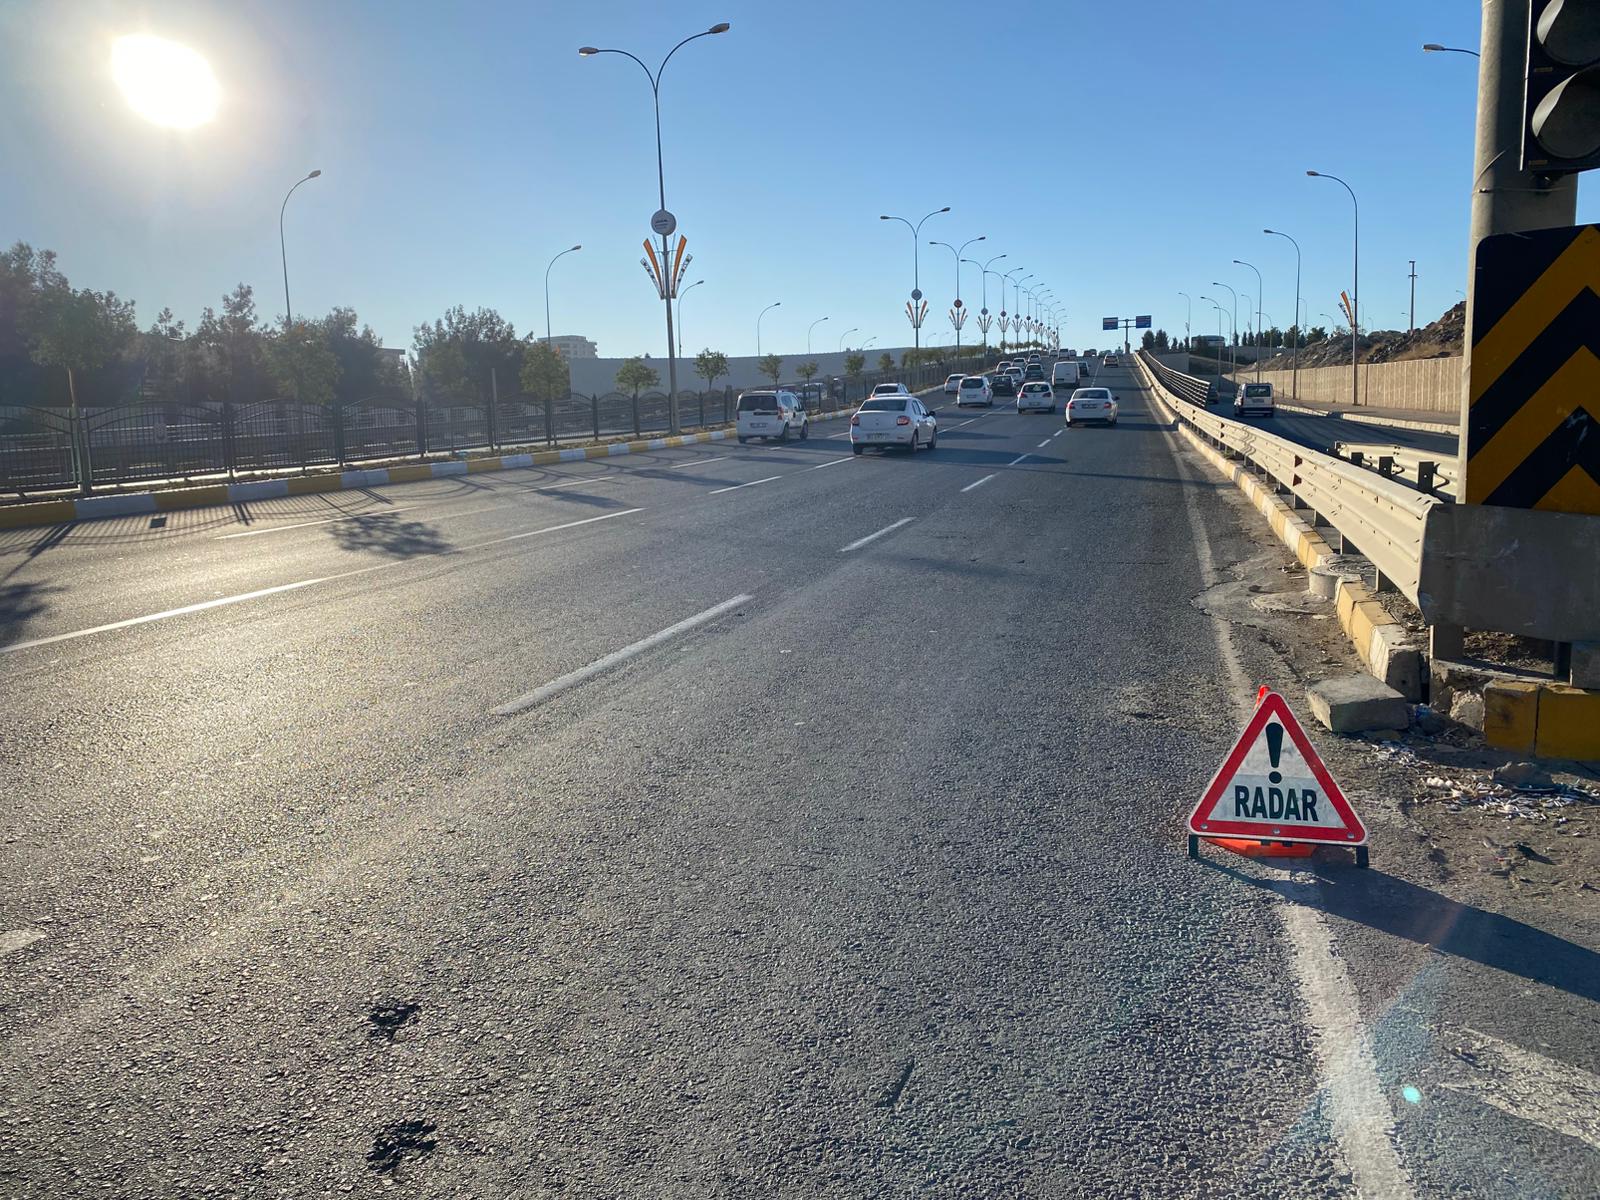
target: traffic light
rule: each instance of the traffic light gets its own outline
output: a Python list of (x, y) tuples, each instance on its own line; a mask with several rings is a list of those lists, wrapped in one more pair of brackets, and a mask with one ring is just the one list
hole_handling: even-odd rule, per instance
[(1560, 176), (1600, 167), (1600, 0), (1532, 0), (1524, 85), (1524, 110), (1522, 152), (1522, 170), (1545, 176)]

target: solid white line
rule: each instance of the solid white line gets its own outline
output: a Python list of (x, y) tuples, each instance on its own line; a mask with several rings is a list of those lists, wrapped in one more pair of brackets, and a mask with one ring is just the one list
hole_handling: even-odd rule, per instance
[(354, 577), (419, 561), (572, 528), (639, 512), (644, 509), (635, 508), (534, 530), (406, 559), (396, 560), (210, 600), (169, 610), (126, 619), (80, 630), (23, 641), (0, 647), (0, 654), (6, 654), (218, 608)]
[(781, 474), (741, 484), (714, 490), (706, 494), (711, 495), (715, 495), (733, 491), (773, 481), (782, 478)]
[(812, 470), (821, 469), (846, 462), (850, 461), (855, 456), (847, 457), (840, 457), (834, 460), (808, 468)]
[(1024, 454), (1019, 456), (1007, 465), (1009, 466), (1013, 466), (1018, 464), (1025, 460), (1030, 455)]
[(704, 458), (687, 462), (672, 465), (667, 469), (681, 469), (689, 467), (702, 465), (723, 460), (733, 456), (726, 455)]
[(675, 636), (694, 628), (752, 600), (752, 595), (741, 594), (611, 653), (492, 710), (494, 715), (507, 716), (526, 710), (590, 678)]
[(465, 551), (490, 546), (564, 530), (634, 514), (644, 511), (642, 507), (623, 510), (582, 519), (470, 544), (458, 549)]
[(990, 474), (960, 489), (962, 493), (968, 492), (981, 486), (994, 478), (994, 474)]
[(841, 548), (840, 553), (850, 552), (863, 546), (911, 522), (914, 518), (908, 517), (901, 519), (878, 531), (861, 538)]

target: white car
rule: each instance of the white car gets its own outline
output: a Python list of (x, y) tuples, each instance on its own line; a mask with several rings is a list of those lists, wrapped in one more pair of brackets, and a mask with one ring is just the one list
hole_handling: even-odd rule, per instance
[(1108, 354), (1103, 357), (1102, 362), (1102, 367), (1111, 367), (1115, 368), (1120, 366), (1120, 356), (1112, 354)]
[(954, 396), (958, 395), (960, 385), (965, 376), (960, 373), (949, 374), (944, 382), (943, 390), (945, 395)]
[(981, 405), (985, 407), (993, 407), (993, 392), (988, 378), (983, 375), (968, 375), (961, 377), (957, 391), (957, 407), (969, 405)]
[(1019, 391), (1024, 381), (1024, 368), (1018, 364), (1013, 364), (1004, 369), (1004, 373), (1010, 376), (1014, 385)]
[(1118, 415), (1118, 398), (1106, 387), (1082, 387), (1075, 390), (1064, 406), (1066, 424), (1069, 429), (1076, 423), (1092, 421), (1103, 422), (1110, 426), (1116, 426)]
[(800, 440), (806, 440), (809, 432), (809, 418), (803, 405), (795, 393), (785, 390), (760, 390), (742, 393), (737, 404), (736, 435), (741, 444), (754, 437), (787, 441), (791, 432), (796, 432)]
[(1253, 414), (1270, 417), (1275, 415), (1275, 400), (1272, 383), (1245, 383), (1237, 392), (1234, 402), (1234, 415), (1241, 417)]
[(1077, 387), (1082, 381), (1082, 376), (1078, 362), (1070, 359), (1059, 359), (1052, 365), (1051, 383), (1053, 388), (1071, 389)]
[(905, 396), (910, 394), (904, 382), (894, 382), (892, 383), (881, 383), (875, 386), (872, 393), (873, 397), (889, 395)]
[(1043, 411), (1051, 413), (1055, 412), (1055, 399), (1054, 392), (1050, 384), (1042, 380), (1033, 380), (1023, 384), (1017, 395), (1016, 411), (1020, 413), (1026, 411)]
[(902, 448), (913, 454), (923, 444), (930, 450), (935, 449), (937, 436), (936, 412), (927, 408), (915, 395), (875, 395), (865, 400), (850, 420), (850, 440), (853, 452), (859, 456), (867, 446), (879, 446), (886, 450), (892, 447)]

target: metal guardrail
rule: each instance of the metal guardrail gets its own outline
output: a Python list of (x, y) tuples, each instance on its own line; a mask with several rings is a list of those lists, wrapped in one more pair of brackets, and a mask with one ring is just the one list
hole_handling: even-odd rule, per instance
[(1415, 604), (1419, 604), (1424, 537), (1430, 512), (1440, 501), (1377, 473), (1206, 410), (1203, 401), (1209, 382), (1175, 371), (1140, 350), (1135, 357), (1147, 379), (1177, 403), (1171, 406), (1178, 418), (1227, 455), (1245, 460), (1341, 535), (1347, 547), (1365, 555), (1385, 578)]
[(1460, 479), (1459, 457), (1388, 443), (1363, 443), (1336, 441), (1333, 448), (1338, 457), (1387, 477), (1396, 479), (1424, 493), (1453, 500), (1457, 499)]

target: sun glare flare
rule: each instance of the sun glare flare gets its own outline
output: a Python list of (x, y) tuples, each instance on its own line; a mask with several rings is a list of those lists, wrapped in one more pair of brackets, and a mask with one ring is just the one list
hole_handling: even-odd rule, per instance
[(218, 108), (220, 89), (208, 62), (202, 55), (182, 44), (151, 35), (128, 35), (117, 38), (112, 46), (111, 73), (130, 107), (142, 117), (160, 126), (189, 130), (212, 119)]

